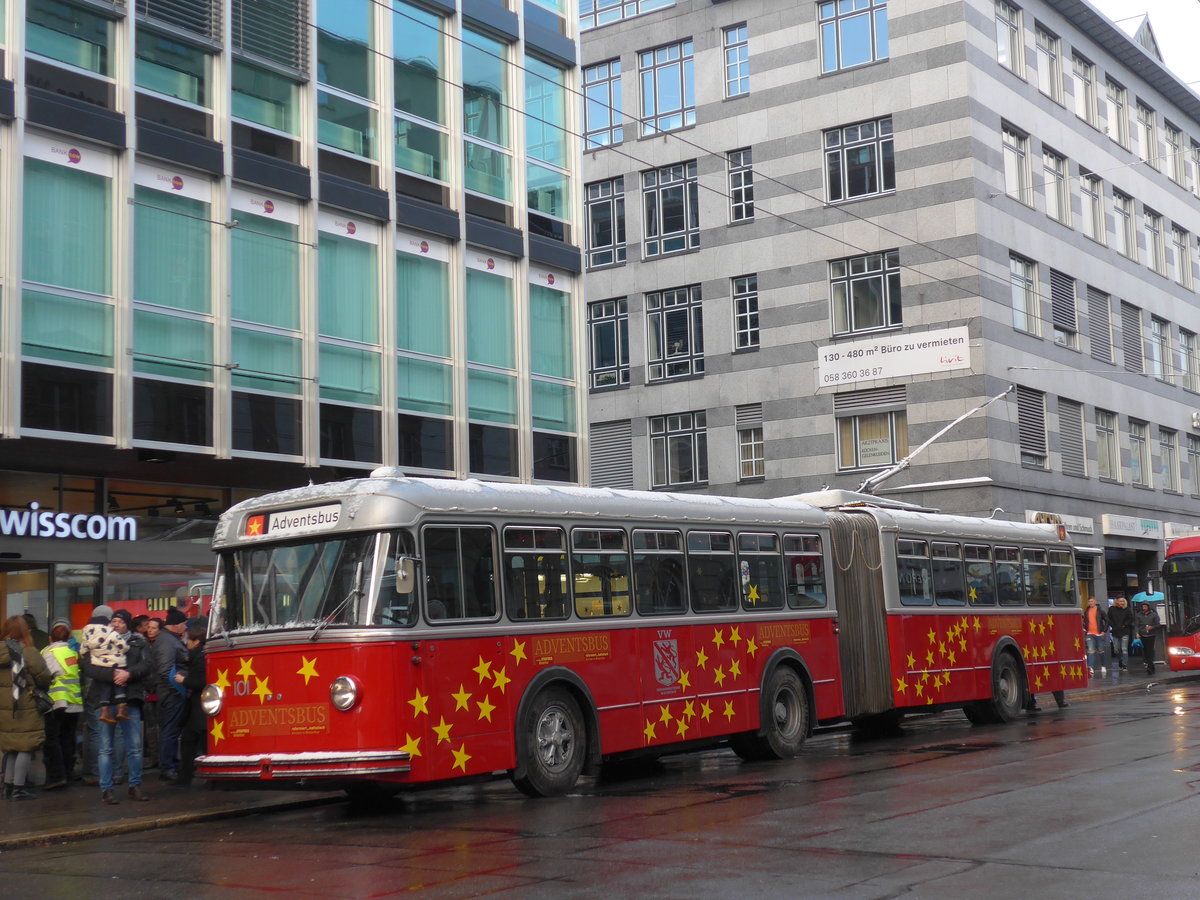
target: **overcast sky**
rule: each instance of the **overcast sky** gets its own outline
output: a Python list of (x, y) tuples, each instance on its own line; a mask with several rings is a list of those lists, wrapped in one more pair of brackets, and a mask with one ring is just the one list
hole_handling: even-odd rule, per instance
[(1200, 55), (1197, 51), (1200, 43), (1200, 0), (1090, 0), (1091, 4), (1120, 25), (1130, 24), (1118, 20), (1149, 13), (1152, 28), (1167, 66), (1186, 82), (1192, 82), (1191, 89), (1200, 94)]

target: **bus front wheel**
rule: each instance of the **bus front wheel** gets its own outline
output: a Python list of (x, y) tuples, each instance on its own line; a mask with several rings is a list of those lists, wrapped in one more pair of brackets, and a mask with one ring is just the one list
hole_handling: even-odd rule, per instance
[(991, 674), (992, 696), (990, 700), (973, 702), (964, 707), (964, 712), (973, 724), (995, 724), (1009, 722), (1018, 716), (1022, 708), (1026, 690), (1025, 682), (1020, 665), (1011, 653), (1003, 652), (994, 660)]
[(586, 727), (578, 703), (568, 690), (553, 685), (540, 692), (529, 705), (518, 727), (518, 772), (524, 773), (513, 778), (514, 786), (531, 797), (559, 796), (568, 792), (576, 783), (584, 765), (586, 750)]
[(764, 719), (758, 732), (737, 735), (731, 738), (730, 745), (736, 754), (746, 760), (762, 760), (791, 758), (797, 756), (808, 733), (809, 706), (807, 693), (801, 679), (791, 667), (781, 665), (774, 670), (768, 680), (764, 692), (766, 702)]

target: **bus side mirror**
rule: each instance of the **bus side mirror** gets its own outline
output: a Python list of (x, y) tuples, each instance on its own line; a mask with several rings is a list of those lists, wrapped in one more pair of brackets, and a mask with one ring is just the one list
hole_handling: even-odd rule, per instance
[(412, 557), (401, 556), (396, 559), (395, 574), (395, 593), (400, 594), (409, 594), (413, 592), (415, 587), (415, 561)]

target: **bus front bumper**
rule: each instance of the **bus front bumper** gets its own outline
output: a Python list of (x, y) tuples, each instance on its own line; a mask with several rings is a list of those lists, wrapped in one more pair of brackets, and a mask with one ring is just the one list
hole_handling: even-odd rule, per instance
[(226, 755), (203, 755), (196, 760), (197, 775), (205, 779), (258, 780), (313, 778), (375, 777), (385, 775), (407, 774), (410, 770), (410, 755), (406, 751), (390, 751), (316, 752), (282, 753), (238, 756)]

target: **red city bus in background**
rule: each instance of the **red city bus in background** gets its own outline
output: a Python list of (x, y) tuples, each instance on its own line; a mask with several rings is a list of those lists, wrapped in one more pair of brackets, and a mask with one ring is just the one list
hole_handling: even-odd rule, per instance
[(1173, 540), (1168, 546), (1162, 572), (1163, 588), (1166, 597), (1164, 622), (1166, 637), (1165, 659), (1172, 671), (1200, 670), (1200, 535)]
[(507, 773), (530, 796), (562, 794), (606, 760), (628, 755), (674, 753), (726, 744), (747, 760), (794, 757), (816, 723), (896, 721), (904, 712), (962, 708), (973, 722), (1006, 722), (1037, 694), (1081, 687), (1087, 682), (1073, 552), (1062, 527), (948, 516), (845, 491), (769, 500), (634, 491), (414, 478), (383, 468), (362, 479), (279, 492), (245, 501), (222, 514), (213, 544), (219, 556), (207, 645), (208, 748), (196, 771), (222, 786), (279, 786), (385, 790)]

